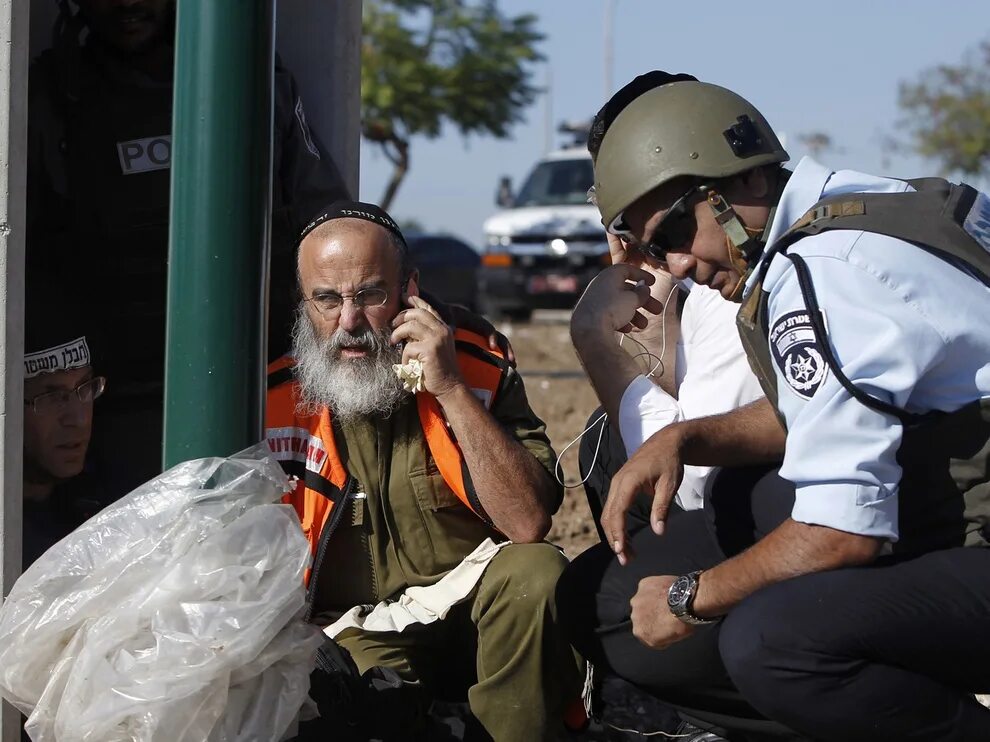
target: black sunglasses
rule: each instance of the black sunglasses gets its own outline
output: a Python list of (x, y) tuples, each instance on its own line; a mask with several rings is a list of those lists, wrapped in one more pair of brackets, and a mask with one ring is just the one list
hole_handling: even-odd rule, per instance
[(659, 261), (666, 261), (668, 253), (682, 246), (690, 240), (695, 230), (695, 224), (690, 206), (691, 201), (696, 195), (705, 193), (711, 186), (707, 184), (699, 184), (693, 186), (673, 203), (657, 224), (648, 242), (636, 245), (641, 251)]

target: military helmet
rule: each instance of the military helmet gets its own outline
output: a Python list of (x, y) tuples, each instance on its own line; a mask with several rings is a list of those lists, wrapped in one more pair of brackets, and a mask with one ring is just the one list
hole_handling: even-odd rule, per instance
[(763, 115), (744, 98), (722, 87), (697, 81), (669, 83), (644, 93), (633, 101), (617, 116), (605, 135), (595, 165), (595, 200), (601, 213), (603, 225), (611, 232), (622, 232), (622, 213), (638, 199), (660, 185), (682, 176), (710, 179), (729, 177), (760, 166), (784, 162), (790, 158)]

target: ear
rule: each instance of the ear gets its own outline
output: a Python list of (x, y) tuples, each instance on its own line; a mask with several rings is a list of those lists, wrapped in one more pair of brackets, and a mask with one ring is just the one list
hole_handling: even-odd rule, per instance
[(404, 286), (402, 292), (402, 297), (403, 301), (410, 296), (420, 296), (419, 285), (418, 286), (419, 278), (419, 273), (415, 268)]
[(757, 167), (740, 175), (740, 181), (745, 188), (749, 196), (761, 200), (769, 197), (771, 188), (766, 168), (762, 167)]

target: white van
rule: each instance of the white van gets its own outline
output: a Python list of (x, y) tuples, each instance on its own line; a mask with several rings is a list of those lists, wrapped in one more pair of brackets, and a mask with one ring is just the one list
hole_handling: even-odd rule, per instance
[(587, 202), (587, 192), (593, 184), (592, 160), (584, 148), (575, 147), (552, 152), (536, 164), (517, 194), (513, 195), (505, 179), (498, 199), (510, 204), (484, 222), (485, 243), (479, 275), (479, 306), (485, 314), (525, 319), (537, 308), (571, 308), (592, 278), (609, 262), (608, 248), (597, 208)]

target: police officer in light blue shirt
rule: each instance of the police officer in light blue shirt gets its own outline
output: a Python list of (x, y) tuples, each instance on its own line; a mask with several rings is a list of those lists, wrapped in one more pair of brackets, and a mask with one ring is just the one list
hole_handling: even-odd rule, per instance
[[(818, 300), (824, 311), (828, 335), (845, 374), (860, 390), (910, 412), (955, 411), (977, 398), (990, 396), (990, 289), (942, 258), (887, 236), (855, 230), (835, 230), (798, 241), (790, 251), (803, 257), (811, 272)], [(793, 263), (779, 255), (770, 261), (762, 287), (769, 295), (771, 349), (777, 381), (779, 408), (787, 423), (788, 435), (782, 475), (798, 485), (793, 519), (892, 541), (898, 540), (898, 491), (903, 469), (896, 459), (904, 428), (896, 420), (859, 402), (845, 389), (824, 361), (807, 319), (808, 313)], [(859, 192), (900, 192), (911, 188), (903, 181), (879, 178), (850, 171), (834, 172), (807, 158), (800, 162), (783, 193), (768, 239), (770, 245), (822, 197)]]
[[(932, 179), (908, 182), (831, 169), (805, 158), (791, 174), (780, 166), (788, 157), (760, 112), (732, 91), (699, 82), (681, 82), (644, 94), (621, 114), (605, 136), (596, 165), (596, 194), (606, 228), (666, 261), (671, 273), (712, 287), (743, 304), (737, 320), (745, 348), (768, 398), (725, 415), (675, 423), (649, 439), (614, 478), (601, 524), (611, 544), (580, 556), (560, 581), (560, 611), (571, 616), (571, 638), (586, 656), (731, 735), (737, 733), (832, 740), (990, 740), (990, 714), (972, 695), (990, 691), (990, 416), (990, 199), (970, 188)], [(769, 518), (784, 503), (756, 488), (731, 517), (751, 520), (751, 543), (727, 543), (716, 515), (714, 528), (692, 512), (664, 523), (684, 465), (733, 465), (770, 460), (783, 453), (781, 475), (795, 486), (784, 517)], [(637, 492), (654, 492), (652, 528), (626, 535), (625, 513)], [(629, 635), (661, 655), (630, 657)], [(631, 598), (625, 622), (603, 606), (620, 604), (623, 596)], [(723, 666), (713, 668), (709, 657), (717, 652)]]

